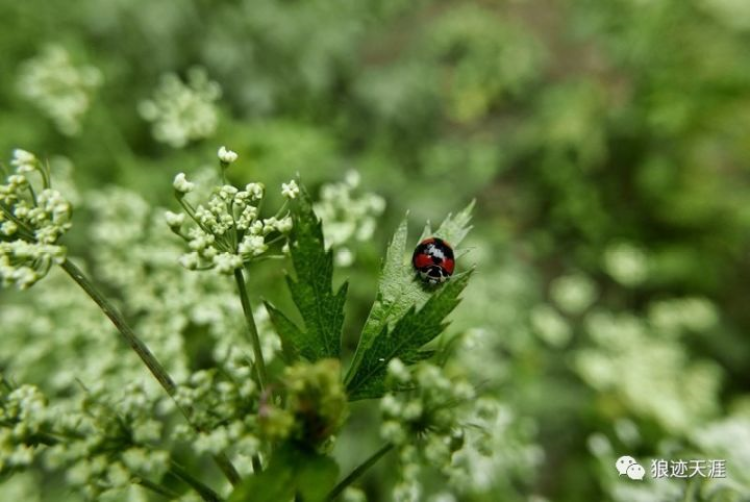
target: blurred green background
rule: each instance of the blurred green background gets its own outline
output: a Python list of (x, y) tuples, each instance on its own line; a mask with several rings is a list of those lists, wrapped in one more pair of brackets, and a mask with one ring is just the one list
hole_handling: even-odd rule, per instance
[[(60, 2), (0, 0), (0, 151), (5, 162), (17, 146), (63, 165), (70, 161), (81, 196), (68, 244), (74, 254), (91, 258), (97, 251), (85, 229), (102, 216), (90, 195), (113, 183), (133, 191), (154, 205), (171, 207), (173, 174), (213, 164), (217, 147), (224, 144), (241, 154), (229, 174), (238, 184), (258, 179), (274, 189), (298, 172), (319, 199), (354, 169), (362, 178), (352, 197), (378, 194), (386, 203), (372, 239), (348, 239), (341, 275), (352, 280), (347, 322), (349, 354), (373, 299), (379, 263), (396, 222), (409, 210), (413, 233), (476, 199), (475, 228), (459, 268), (479, 267), (449, 331), (464, 338), (454, 371), (467, 373), (485, 394), (501, 401), (507, 416), (498, 422), (493, 461), (476, 466), (479, 480), (460, 497), (428, 492), (424, 499), (493, 501), (678, 500), (686, 480), (653, 480), (639, 484), (618, 478), (613, 464), (620, 455), (650, 458), (724, 458), (730, 475), (701, 487), (700, 500), (750, 501), (750, 311), (747, 307), (750, 258), (750, 3), (745, 0), (520, 0), (471, 2), (383, 0), (125, 0)], [(342, 437), (344, 461), (354, 462), (378, 443), (371, 408), (354, 409), (358, 440)], [(372, 500), (388, 500), (389, 466), (382, 466), (362, 484)], [(264, 297), (281, 298), (279, 269), (260, 269), (253, 284)], [(345, 208), (328, 205), (327, 224), (359, 225)], [(372, 442), (357, 442), (371, 429)], [(4, 351), (0, 365), (14, 358)]]

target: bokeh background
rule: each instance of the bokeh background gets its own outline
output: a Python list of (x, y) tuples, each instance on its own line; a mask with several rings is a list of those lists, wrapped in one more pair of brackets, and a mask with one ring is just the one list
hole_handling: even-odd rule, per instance
[[(171, 181), (176, 172), (197, 173), (214, 164), (217, 147), (226, 144), (241, 156), (228, 175), (235, 182), (263, 181), (279, 201), (277, 186), (299, 173), (317, 199), (343, 277), (352, 281), (346, 324), (348, 354), (373, 300), (379, 264), (391, 233), (408, 209), (414, 240), (427, 220), (434, 223), (476, 199), (474, 229), (461, 268), (478, 268), (450, 329), (460, 346), (450, 364), (501, 405), (488, 458), (476, 463), (469, 489), (451, 496), (437, 480), (428, 486), (425, 500), (528, 501), (616, 500), (625, 502), (681, 500), (688, 485), (695, 500), (750, 501), (750, 337), (750, 3), (745, 0), (520, 0), (464, 2), (415, 0), (126, 0), (61, 2), (0, 0), (0, 151), (5, 163), (17, 146), (49, 159), (71, 195), (77, 186), (75, 225), (66, 243), (125, 304), (158, 327), (168, 323), (151, 299), (169, 293), (170, 269), (160, 253), (171, 238), (152, 206), (173, 207)], [(0, 369), (64, 397), (66, 385), (86, 371), (97, 350), (81, 331), (107, 328), (95, 309), (81, 318), (61, 279), (53, 277), (27, 294), (0, 294)], [(649, 459), (727, 459), (726, 480), (649, 480), (639, 483), (618, 478), (613, 461), (628, 453), (649, 466)], [(379, 444), (374, 410), (363, 403), (352, 410), (355, 427), (341, 438), (336, 455), (351, 466)], [(34, 473), (0, 479), (1, 500), (62, 500)], [(285, 303), (277, 266), (260, 267), (251, 280), (255, 294)], [(388, 500), (394, 466), (382, 465), (361, 483), (370, 500)], [(206, 355), (194, 328), (178, 327), (185, 334), (188, 367)], [(192, 278), (170, 292), (199, 298), (211, 285)]]

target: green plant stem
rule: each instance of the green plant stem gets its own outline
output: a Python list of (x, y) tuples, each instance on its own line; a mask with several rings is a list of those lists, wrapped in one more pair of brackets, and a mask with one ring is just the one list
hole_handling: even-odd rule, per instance
[(61, 266), (85, 292), (89, 295), (116, 327), (132, 350), (136, 353), (148, 368), (151, 373), (170, 396), (174, 397), (177, 389), (176, 385), (164, 368), (147, 347), (136, 335), (121, 315), (109, 301), (83, 273), (80, 269), (69, 260), (66, 260)]
[(165, 487), (146, 479), (138, 477), (132, 479), (132, 483), (138, 484), (170, 500), (174, 500), (180, 497), (179, 495)]
[[(244, 275), (241, 269), (235, 269), (234, 274), (242, 306), (251, 340), (255, 362), (254, 367), (260, 391), (263, 392), (268, 389), (270, 399), (273, 400), (271, 390), (267, 385), (268, 381), (267, 373), (259, 337), (247, 291)], [(255, 453), (252, 457), (253, 472), (257, 474), (262, 471), (262, 465), (259, 455)]]
[(262, 464), (260, 460), (260, 458), (258, 454), (254, 454), (251, 459), (252, 461), (253, 471), (256, 475), (262, 471)]
[(171, 474), (187, 484), (197, 492), (205, 502), (220, 502), (222, 499), (217, 493), (197, 479), (177, 463), (173, 462), (169, 472)]
[(346, 477), (333, 488), (326, 498), (327, 501), (331, 502), (337, 498), (344, 490), (359, 478), (385, 455), (394, 448), (393, 444), (388, 443), (375, 452), (366, 460), (356, 468)]
[[(78, 267), (67, 259), (61, 266), (66, 273), (79, 285), (100, 308), (111, 321), (123, 337), (128, 345), (134, 350), (167, 393), (174, 399), (177, 388), (175, 383), (161, 364), (142, 341), (136, 335), (119, 312)], [(225, 454), (216, 454), (213, 458), (232, 485), (237, 485), (240, 481), (240, 476)], [(191, 422), (189, 412), (176, 403), (178, 408), (196, 431), (201, 432), (200, 428)]]
[(253, 315), (246, 287), (244, 275), (242, 269), (235, 269), (234, 274), (238, 289), (241, 302), (250, 336), (255, 362), (255, 366), (256, 375), (261, 392), (267, 388), (267, 383), (268, 379), (259, 336)]
[(683, 495), (683, 502), (694, 502), (696, 499), (695, 495), (697, 490), (697, 484), (692, 479), (685, 485), (685, 491)]

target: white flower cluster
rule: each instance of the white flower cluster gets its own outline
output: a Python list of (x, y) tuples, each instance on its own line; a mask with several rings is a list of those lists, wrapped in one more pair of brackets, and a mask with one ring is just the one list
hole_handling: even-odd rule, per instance
[[(152, 207), (139, 194), (120, 188), (109, 187), (88, 193), (80, 199), (93, 220), (86, 238), (98, 251), (92, 255), (92, 273), (121, 293), (122, 310), (139, 313), (133, 320), (133, 328), (159, 358), (177, 382), (189, 382), (191, 362), (198, 356), (203, 363), (218, 368), (222, 378), (215, 377), (212, 392), (219, 396), (218, 386), (230, 380), (237, 389), (221, 396), (238, 395), (242, 384), (252, 380), (252, 351), (246, 336), (242, 310), (233, 283), (216, 274), (193, 274), (179, 265), (178, 260), (183, 247), (165, 226), (161, 209)], [(145, 371), (137, 357), (123, 357), (122, 344), (108, 319), (92, 306), (90, 298), (78, 289), (70, 290), (70, 278), (56, 266), (45, 281), (35, 287), (34, 295), (6, 299), (2, 308), (2, 346), (0, 366), (20, 382), (32, 382), (44, 388), (58, 415), (77, 417), (80, 413), (67, 413), (79, 409), (80, 381), (92, 390), (99, 381), (108, 387), (128, 389), (129, 382), (139, 382), (154, 398), (144, 400), (139, 392), (123, 402), (145, 407), (144, 417), (167, 423), (180, 414), (168, 400), (154, 401), (164, 393)], [(220, 412), (229, 414), (227, 424), (212, 436), (189, 432), (189, 446), (194, 452), (205, 451), (216, 441), (223, 442), (222, 435), (229, 435), (232, 446), (228, 452), (235, 467), (244, 475), (252, 471), (249, 453), (256, 449), (252, 433), (243, 433), (238, 449), (233, 449), (238, 425), (231, 423), (252, 414), (242, 411), (252, 408), (257, 416), (257, 392), (248, 400), (228, 399)], [(271, 327), (264, 308), (259, 307), (255, 314), (265, 360), (269, 363), (280, 349), (280, 341)], [(142, 439), (155, 431), (159, 424), (138, 420), (132, 430)], [(85, 478), (97, 470), (99, 463), (77, 466), (71, 475), (75, 479)], [(196, 174), (195, 197), (216, 173), (212, 170)], [(112, 476), (122, 472), (120, 465), (130, 469), (123, 459), (113, 461)], [(143, 446), (137, 446), (127, 457), (129, 463), (137, 462)], [(165, 442), (166, 448), (174, 448), (174, 438), (171, 434)], [(110, 487), (114, 482), (100, 476), (98, 482)], [(118, 393), (112, 396), (112, 404), (121, 399)], [(231, 401), (242, 407), (230, 411)], [(131, 483), (129, 493), (140, 492)], [(196, 397), (199, 406), (205, 399)], [(70, 464), (60, 465), (65, 471)], [(79, 448), (78, 442), (69, 448)]]
[(82, 118), (91, 104), (91, 96), (102, 81), (101, 73), (97, 68), (90, 66), (75, 66), (68, 52), (62, 47), (54, 45), (46, 47), (39, 55), (21, 65), (17, 85), (18, 92), (37, 107), (50, 118), (61, 133), (71, 136), (80, 132)]
[(684, 347), (672, 332), (666, 331), (631, 314), (594, 311), (586, 316), (584, 323), (585, 329), (593, 345), (578, 351), (575, 355), (575, 368), (584, 381), (598, 392), (616, 399), (634, 415), (655, 421), (668, 431), (675, 433), (685, 433), (718, 411), (721, 369), (715, 362), (708, 360), (691, 360)]
[[(14, 285), (21, 289), (26, 289), (46, 275), (53, 263), (62, 263), (66, 256), (65, 248), (56, 244), (58, 240), (71, 226), (70, 220), (72, 208), (59, 192), (50, 188), (48, 171), (32, 153), (16, 149), (11, 164), (15, 169), (14, 173), (7, 176), (4, 184), (0, 184), (0, 278), (4, 287)], [(34, 188), (36, 174), (42, 179), (41, 187)]]
[(582, 313), (596, 301), (598, 293), (595, 283), (590, 278), (583, 274), (577, 273), (559, 277), (551, 282), (549, 292), (550, 297), (557, 306), (565, 313), (572, 315), (578, 315)]
[[(260, 183), (248, 183), (242, 191), (231, 185), (223, 185), (214, 189), (206, 202), (193, 207), (186, 197), (196, 186), (193, 182), (188, 181), (184, 173), (179, 173), (175, 178), (173, 184), (176, 196), (186, 213), (166, 212), (165, 217), (170, 229), (186, 241), (191, 251), (180, 258), (180, 262), (186, 269), (195, 270), (213, 268), (224, 274), (231, 274), (245, 264), (269, 251), (271, 245), (286, 238), (292, 228), (292, 217), (288, 214), (283, 215), (285, 204), (275, 216), (264, 219), (260, 218), (260, 209), (265, 193), (265, 187)], [(299, 191), (296, 182), (292, 181), (283, 189), (291, 193)], [(195, 223), (186, 230), (183, 228), (186, 218), (185, 213)], [(221, 163), (226, 163), (227, 152), (219, 151)]]
[(162, 424), (155, 419), (161, 398), (153, 398), (139, 385), (128, 385), (123, 388), (121, 393), (114, 393), (102, 386), (88, 391), (71, 409), (59, 410), (53, 426), (53, 433), (60, 439), (50, 446), (45, 454), (46, 465), (52, 469), (65, 469), (67, 482), (88, 499), (101, 500), (106, 492), (115, 492), (129, 487), (134, 479), (144, 479), (158, 483), (170, 467), (171, 454), (159, 446), (162, 440)]
[(48, 412), (45, 398), (36, 387), (26, 385), (13, 389), (0, 373), (0, 473), (10, 469), (25, 467), (31, 464), (39, 450), (43, 446), (42, 439), (43, 430), (48, 421)]
[(350, 171), (343, 182), (324, 185), (321, 190), (319, 202), (315, 204), (314, 209), (323, 222), (324, 235), (327, 248), (334, 248), (336, 264), (340, 266), (348, 266), (352, 264), (356, 254), (351, 250), (351, 244), (370, 240), (376, 228), (377, 217), (381, 215), (385, 208), (385, 199), (373, 193), (366, 193), (358, 197), (354, 194), (360, 183), (360, 175), (355, 171)]
[(609, 246), (606, 250), (603, 257), (603, 265), (606, 272), (616, 281), (622, 285), (628, 287), (634, 287), (640, 285), (647, 280), (649, 273), (649, 261), (648, 256), (644, 250), (632, 244), (625, 242), (621, 242)]
[(718, 323), (719, 315), (717, 308), (712, 302), (705, 298), (696, 297), (666, 299), (649, 304), (648, 315), (651, 326), (662, 333), (673, 335), (678, 335), (684, 332), (699, 332), (711, 329)]
[(153, 134), (155, 139), (176, 148), (182, 148), (191, 141), (206, 138), (213, 134), (218, 124), (218, 114), (214, 103), (222, 95), (218, 83), (210, 80), (203, 68), (193, 68), (188, 71), (186, 84), (175, 74), (169, 73), (162, 76), (152, 98), (141, 102), (138, 109), (142, 117), (153, 124)]
[(730, 486), (743, 492), (745, 496), (750, 495), (750, 413), (738, 411), (724, 418), (709, 423), (699, 428), (691, 434), (693, 443), (697, 445), (704, 453), (706, 458), (720, 458), (727, 460), (728, 479), (715, 481), (726, 487)]
[(261, 442), (257, 434), (257, 416), (258, 392), (251, 375), (251, 367), (246, 364), (241, 366), (236, 366), (233, 373), (222, 376), (214, 370), (202, 370), (192, 374), (186, 382), (178, 388), (176, 402), (184, 409), (189, 410), (192, 423), (197, 425), (203, 432), (198, 432), (185, 424), (178, 426), (175, 430), (176, 438), (189, 440), (192, 449), (199, 454), (216, 454), (227, 451), (239, 460), (238, 464), (247, 466), (247, 474), (252, 473), (250, 458), (258, 453), (261, 447)]
[(450, 482), (454, 490), (460, 493), (484, 493), (505, 483), (511, 485), (514, 480), (527, 480), (529, 472), (533, 472), (544, 462), (544, 448), (529, 441), (535, 433), (535, 427), (532, 420), (522, 419), (515, 414), (510, 406), (490, 397), (481, 397), (474, 401), (462, 421), (472, 425), (464, 429), (464, 445), (453, 457)]
[(161, 441), (162, 425), (154, 419), (156, 401), (151, 398), (137, 385), (126, 386), (121, 394), (108, 399), (98, 390), (88, 391), (83, 398), (63, 409), (55, 409), (48, 407), (46, 398), (37, 387), (27, 385), (14, 388), (0, 377), (0, 470), (25, 467), (40, 458), (48, 469), (65, 468), (67, 481), (89, 499), (96, 499), (105, 492), (128, 487), (134, 478), (141, 477), (157, 483), (169, 468), (170, 454), (154, 445)]
[[(191, 273), (178, 263), (183, 247), (164, 225), (162, 209), (150, 207), (146, 201), (136, 193), (119, 188), (109, 188), (86, 196), (87, 206), (96, 217), (88, 239), (97, 247), (95, 273), (117, 288), (126, 300), (126, 309), (141, 312), (136, 328), (143, 338), (165, 363), (170, 374), (178, 380), (188, 378), (185, 340), (190, 338), (191, 330), (198, 329), (208, 334), (211, 350), (206, 355), (225, 371), (240, 377), (248, 358), (254, 357), (244, 333), (244, 318), (234, 285), (218, 275)], [(271, 325), (265, 309), (261, 307), (254, 312), (265, 361), (272, 361), (282, 345)], [(196, 186), (204, 187), (215, 174), (211, 169), (197, 175)], [(67, 324), (60, 311), (62, 319), (57, 320), (58, 330)], [(184, 224), (186, 214), (180, 213), (175, 216)], [(108, 360), (105, 353), (91, 360)], [(78, 311), (83, 307), (76, 305), (72, 310)], [(89, 346), (88, 353), (98, 349)]]
[[(215, 361), (222, 363), (226, 371), (233, 372), (244, 372), (248, 359), (254, 363), (254, 352), (243, 350), (247, 347), (239, 347), (235, 338), (224, 335), (218, 336), (212, 352)], [(261, 306), (253, 310), (253, 315), (259, 335), (263, 357), (266, 365), (277, 358), (282, 349), (281, 340), (272, 325), (266, 308)], [(243, 378), (238, 373), (237, 378)]]
[[(421, 465), (428, 464), (438, 469), (449, 478), (456, 474), (452, 456), (463, 447), (464, 428), (462, 417), (475, 396), (474, 388), (465, 380), (453, 381), (447, 377), (442, 369), (432, 364), (422, 363), (415, 368), (413, 373), (397, 358), (389, 363), (388, 369), (389, 379), (395, 388), (410, 388), (414, 390), (386, 394), (381, 401), (381, 411), (384, 417), (380, 436), (397, 447), (402, 469), (402, 478), (394, 489), (393, 499), (399, 501), (422, 501), (422, 489), (419, 479)], [(421, 438), (418, 443), (414, 444), (414, 438)]]

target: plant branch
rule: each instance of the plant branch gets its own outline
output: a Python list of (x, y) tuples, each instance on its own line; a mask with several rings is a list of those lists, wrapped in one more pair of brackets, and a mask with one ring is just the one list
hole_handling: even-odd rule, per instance
[(140, 477), (136, 477), (131, 480), (134, 484), (138, 484), (170, 500), (174, 500), (180, 497), (178, 494), (170, 490), (169, 489), (149, 480)]
[(388, 443), (375, 452), (366, 460), (356, 468), (345, 478), (335, 486), (325, 499), (329, 502), (334, 500), (349, 486), (359, 478), (385, 455), (394, 448), (394, 444)]
[[(119, 312), (89, 279), (83, 273), (75, 264), (66, 259), (61, 266), (66, 273), (76, 282), (101, 309), (114, 325), (128, 344), (144, 363), (152, 374), (170, 397), (175, 398), (177, 386), (161, 364), (142, 341), (136, 335)], [(234, 485), (240, 483), (240, 476), (225, 454), (214, 455), (214, 460), (230, 482)], [(189, 412), (175, 401), (178, 408), (196, 431), (201, 432), (201, 428), (191, 422)]]
[(69, 260), (62, 263), (62, 267), (85, 292), (89, 295), (116, 327), (127, 343), (140, 358), (163, 388), (170, 396), (174, 397), (177, 389), (176, 385), (164, 368), (147, 347), (136, 335), (121, 315), (109, 301), (83, 273), (80, 269)]
[(234, 274), (238, 289), (252, 345), (255, 362), (254, 366), (261, 393), (265, 390), (267, 386), (268, 379), (258, 332), (254, 319), (246, 287), (244, 275), (241, 269), (235, 269)]
[(172, 462), (172, 466), (168, 472), (173, 475), (190, 486), (192, 488), (199, 494), (204, 501), (209, 502), (220, 502), (222, 499), (218, 494), (199, 480), (194, 477), (187, 471), (177, 463)]

